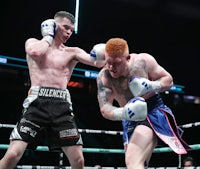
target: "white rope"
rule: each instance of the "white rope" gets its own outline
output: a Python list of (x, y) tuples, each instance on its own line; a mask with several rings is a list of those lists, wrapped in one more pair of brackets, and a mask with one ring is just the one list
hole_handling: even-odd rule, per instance
[[(121, 131), (112, 131), (100, 130), (86, 129), (78, 129), (80, 133), (87, 133), (100, 134), (104, 134), (115, 135), (120, 134), (121, 135), (124, 133)], [(0, 128), (13, 128), (17, 125), (9, 124), (1, 124), (0, 122)]]
[(0, 122), (0, 128), (13, 128), (17, 125), (7, 124), (1, 124)]
[(78, 128), (79, 132), (84, 133), (89, 133), (104, 134), (117, 135), (118, 134), (122, 135), (124, 133), (121, 131), (112, 131), (100, 130), (86, 129), (79, 129)]
[(196, 122), (194, 123), (190, 123), (179, 126), (182, 128), (188, 128), (195, 127), (200, 125), (200, 122)]
[[(115, 135), (119, 135), (117, 134), (122, 135), (123, 133), (123, 131), (113, 131), (101, 130), (85, 129), (78, 129), (80, 133), (87, 133), (100, 134), (104, 134)], [(190, 128), (195, 127), (200, 125), (200, 122), (193, 122), (195, 123), (190, 123), (182, 125), (181, 125), (178, 127), (185, 128)], [(9, 124), (1, 124), (0, 122), (0, 128), (13, 128), (17, 125)]]

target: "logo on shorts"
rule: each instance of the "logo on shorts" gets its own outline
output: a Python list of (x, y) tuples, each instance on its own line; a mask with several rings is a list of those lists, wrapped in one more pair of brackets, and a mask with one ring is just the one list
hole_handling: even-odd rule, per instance
[(20, 132), (22, 132), (28, 134), (33, 137), (35, 137), (37, 133), (37, 132), (26, 126), (21, 126), (20, 128)]
[(77, 137), (78, 136), (78, 132), (77, 129), (70, 129), (66, 130), (63, 130), (59, 132), (59, 137), (62, 138), (73, 137)]
[(38, 96), (49, 97), (57, 98), (66, 99), (67, 95), (66, 91), (64, 90), (53, 89), (41, 88), (39, 91)]

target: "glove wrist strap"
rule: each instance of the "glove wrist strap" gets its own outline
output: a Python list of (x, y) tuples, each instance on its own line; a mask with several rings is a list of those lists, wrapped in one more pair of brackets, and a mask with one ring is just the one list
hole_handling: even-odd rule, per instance
[(124, 119), (123, 114), (123, 107), (121, 108), (117, 108), (113, 110), (114, 120), (119, 121)]
[(161, 86), (160, 81), (152, 81), (152, 88), (154, 92), (160, 92), (161, 88)]
[(47, 35), (43, 37), (43, 40), (47, 42), (49, 45), (50, 46), (51, 46), (53, 39), (53, 37), (49, 35)]

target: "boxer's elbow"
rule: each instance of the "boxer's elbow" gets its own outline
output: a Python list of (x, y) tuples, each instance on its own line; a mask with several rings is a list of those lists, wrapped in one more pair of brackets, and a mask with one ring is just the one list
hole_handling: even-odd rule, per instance
[(100, 110), (101, 114), (103, 117), (104, 118), (109, 120), (113, 120), (112, 113), (112, 112), (107, 109), (106, 106), (103, 106)]
[(34, 48), (30, 46), (28, 46), (26, 50), (26, 52), (29, 56), (33, 56), (37, 57), (42, 55), (41, 51), (37, 50)]
[(168, 88), (170, 88), (174, 85), (173, 78), (170, 74), (168, 77), (168, 81), (167, 85), (168, 83)]
[(36, 57), (44, 55), (48, 48), (48, 44), (45, 42), (44, 44), (44, 42), (33, 39), (29, 39), (31, 40), (27, 40), (25, 47), (26, 53), (30, 56), (34, 56)]
[(100, 109), (101, 115), (104, 116), (102, 117), (107, 119), (107, 115), (106, 111), (102, 108)]
[(169, 75), (164, 78), (163, 79), (162, 81), (161, 79), (161, 86), (162, 90), (160, 91), (164, 91), (169, 89), (174, 85), (173, 78), (171, 75)]

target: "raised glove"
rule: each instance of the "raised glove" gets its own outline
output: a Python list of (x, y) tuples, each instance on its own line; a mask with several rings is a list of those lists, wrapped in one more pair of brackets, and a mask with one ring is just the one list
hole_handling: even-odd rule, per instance
[(134, 96), (137, 97), (141, 96), (150, 92), (159, 92), (161, 88), (160, 82), (158, 81), (151, 81), (145, 78), (137, 76), (133, 76), (133, 78), (132, 76), (129, 82), (129, 88)]
[(52, 42), (54, 37), (55, 37), (55, 34), (57, 29), (57, 25), (54, 19), (49, 19), (44, 21), (43, 21), (41, 25), (41, 33), (44, 38), (43, 39), (47, 41), (49, 44), (50, 46)]

